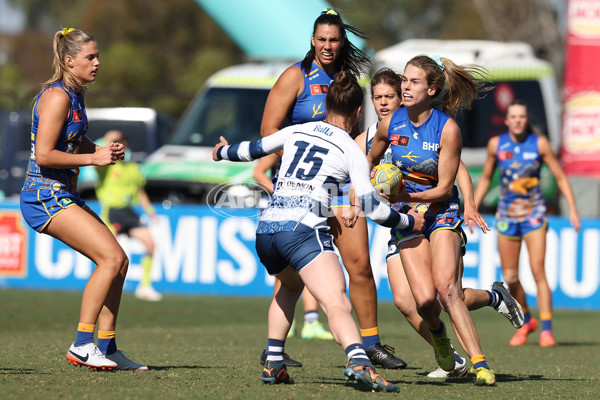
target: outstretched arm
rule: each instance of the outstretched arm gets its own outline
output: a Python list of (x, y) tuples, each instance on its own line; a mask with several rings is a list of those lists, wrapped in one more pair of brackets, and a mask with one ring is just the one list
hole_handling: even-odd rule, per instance
[(220, 141), (213, 149), (212, 157), (214, 161), (226, 160), (235, 161), (251, 161), (282, 150), (286, 139), (293, 133), (293, 127), (287, 127), (269, 136), (253, 141), (246, 141), (229, 145), (226, 139), (221, 136)]

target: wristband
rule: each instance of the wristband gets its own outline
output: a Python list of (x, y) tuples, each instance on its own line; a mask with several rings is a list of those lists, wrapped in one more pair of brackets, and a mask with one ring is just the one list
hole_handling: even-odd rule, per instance
[(405, 228), (412, 230), (414, 227), (415, 220), (413, 216), (409, 214), (406, 214), (408, 218), (409, 222), (407, 227)]

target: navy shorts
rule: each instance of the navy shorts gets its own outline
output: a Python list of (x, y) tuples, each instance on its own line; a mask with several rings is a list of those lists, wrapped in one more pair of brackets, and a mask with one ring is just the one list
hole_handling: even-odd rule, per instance
[(20, 192), (20, 206), (23, 217), (27, 224), (36, 231), (40, 232), (48, 225), (52, 218), (71, 206), (77, 205), (81, 207), (85, 205), (84, 201), (80, 199), (78, 195), (66, 192), (56, 192), (52, 190), (39, 189)]
[(289, 265), (297, 272), (306, 266), (317, 257), (325, 252), (334, 252), (333, 241), (333, 237), (328, 233), (326, 229), (316, 229), (307, 227), (303, 225), (299, 225), (295, 231), (285, 231), (273, 233), (256, 234), (256, 248), (258, 256), (270, 275), (276, 275), (281, 272)]
[(128, 234), (131, 229), (138, 228), (144, 226), (139, 215), (130, 207), (123, 208), (109, 208), (107, 212), (107, 216), (108, 220), (107, 223), (111, 225), (114, 230), (117, 234), (122, 233)]
[(545, 229), (547, 226), (547, 220), (546, 216), (541, 218), (530, 218), (521, 222), (511, 222), (498, 219), (496, 222), (496, 228), (499, 234), (510, 239), (520, 239), (528, 234), (541, 229)]
[[(386, 255), (386, 262), (391, 258), (400, 255), (396, 243), (398, 238), (392, 233), (388, 242), (388, 249)], [(458, 232), (461, 236), (461, 256), (464, 256), (466, 254), (466, 250), (467, 238), (462, 228)]]

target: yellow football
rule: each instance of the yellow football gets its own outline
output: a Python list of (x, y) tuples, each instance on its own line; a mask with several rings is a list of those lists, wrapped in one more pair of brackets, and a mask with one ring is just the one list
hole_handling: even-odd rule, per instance
[(377, 193), (382, 193), (391, 196), (393, 196), (399, 193), (403, 186), (403, 179), (401, 170), (393, 164), (385, 163), (376, 166), (371, 172), (371, 181)]

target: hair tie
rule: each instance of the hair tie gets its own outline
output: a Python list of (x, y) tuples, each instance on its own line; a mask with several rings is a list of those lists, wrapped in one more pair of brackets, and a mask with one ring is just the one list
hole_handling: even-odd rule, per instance
[(62, 33), (62, 35), (63, 37), (68, 35), (68, 34), (76, 29), (72, 28), (63, 28)]
[(323, 15), (327, 14), (339, 16), (339, 15), (335, 9), (331, 8), (325, 8), (321, 13), (321, 15)]
[(438, 55), (434, 55), (430, 57), (438, 64), (438, 65), (442, 70), (442, 72), (445, 68), (445, 67), (442, 61), (440, 56)]

